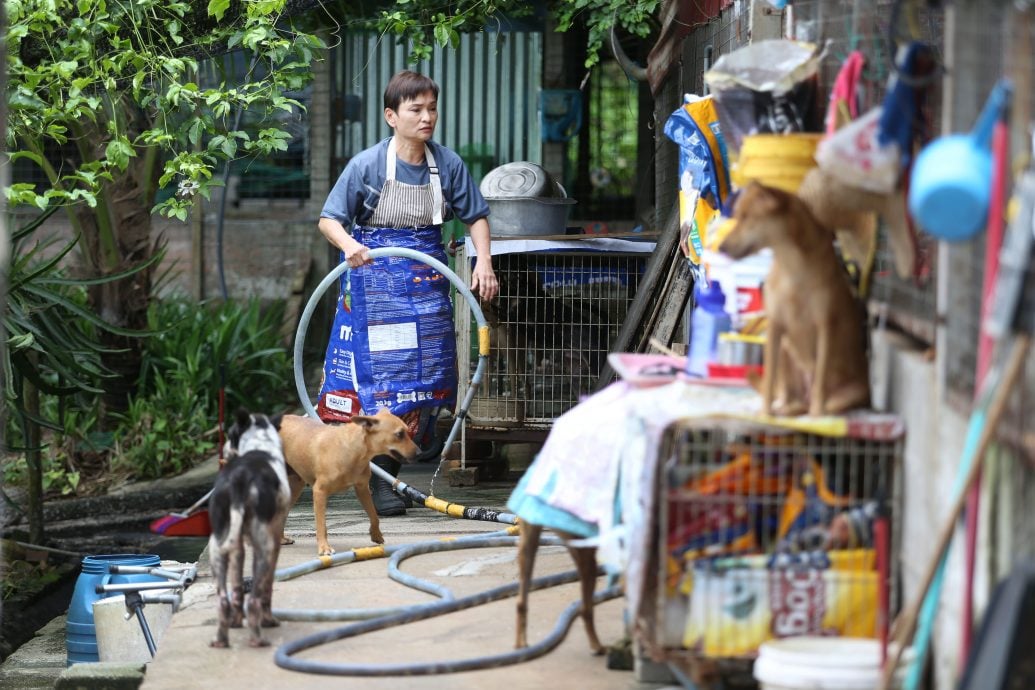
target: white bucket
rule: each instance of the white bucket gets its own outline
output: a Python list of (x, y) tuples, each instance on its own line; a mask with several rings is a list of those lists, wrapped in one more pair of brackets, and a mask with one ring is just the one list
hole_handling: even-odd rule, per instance
[[(124, 594), (96, 600), (93, 604), (94, 622), (96, 633), (99, 661), (151, 662), (152, 658), (137, 616), (133, 613), (127, 620)], [(172, 606), (168, 604), (150, 603), (143, 606), (143, 612), (156, 648), (172, 619)], [(151, 590), (150, 593), (171, 593), (171, 590)]]
[[(763, 690), (872, 690), (879, 685), (881, 676), (879, 644), (877, 640), (865, 638), (802, 636), (764, 642), (759, 648), (759, 653), (754, 665), (753, 674)], [(899, 677), (911, 658), (911, 649), (907, 649), (901, 660)], [(898, 677), (895, 685), (900, 686), (902, 678)]]

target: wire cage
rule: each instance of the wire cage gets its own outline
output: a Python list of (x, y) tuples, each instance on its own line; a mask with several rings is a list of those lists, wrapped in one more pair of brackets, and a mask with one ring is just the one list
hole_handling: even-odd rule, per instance
[(826, 436), (755, 424), (682, 421), (667, 429), (661, 445), (658, 479), (656, 566), (647, 571), (659, 574), (643, 599), (650, 611), (646, 647), (674, 662), (706, 659), (747, 664), (765, 640), (809, 634), (879, 638), (879, 625), (897, 605), (896, 562), (890, 557), (884, 569), (878, 569), (878, 554), (897, 554), (900, 459), (903, 447), (903, 427), (898, 417), (866, 413), (849, 417), (847, 434)]
[[(499, 297), (490, 304), (481, 305), (491, 329), (491, 353), (486, 373), (469, 409), (469, 428), (547, 430), (555, 419), (593, 391), (613, 341), (623, 323), (636, 291), (653, 243), (635, 243), (642, 251), (591, 251), (593, 239), (565, 241), (569, 248), (494, 254), (493, 265), (500, 284)], [(477, 361), (477, 334), (469, 310), (459, 309), (457, 315), (460, 397), (464, 397)], [(456, 263), (458, 276), (469, 283), (472, 260), (460, 248)]]

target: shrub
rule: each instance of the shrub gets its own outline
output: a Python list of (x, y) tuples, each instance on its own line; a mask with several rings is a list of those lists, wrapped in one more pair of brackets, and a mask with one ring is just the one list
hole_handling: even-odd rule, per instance
[(118, 451), (113, 466), (142, 478), (156, 478), (184, 471), (215, 450), (218, 436), (219, 390), (224, 387), (226, 414), (240, 405), (273, 413), (291, 406), (292, 377), (291, 358), (280, 337), (285, 305), (279, 302), (263, 308), (258, 301), (204, 304), (178, 299), (153, 303), (149, 312), (149, 330), (159, 331), (147, 341), (139, 384), (128, 411), (121, 416), (117, 438)]
[[(258, 301), (202, 304), (181, 299), (154, 302), (149, 309), (149, 330), (156, 333), (144, 341), (144, 364), (127, 412), (119, 415), (115, 432), (99, 432), (98, 413), (101, 403), (99, 393), (83, 391), (64, 401), (52, 396), (41, 395), (41, 416), (56, 421), (45, 433), (42, 460), (44, 490), (47, 495), (93, 492), (129, 478), (151, 479), (182, 473), (217, 450), (220, 388), (225, 387), (225, 410), (228, 417), (237, 406), (274, 413), (295, 405), (291, 358), (280, 334), (285, 310), (282, 302), (261, 306)], [(24, 484), (26, 476), (25, 454), (8, 454), (3, 467), (4, 482), (13, 485)], [(10, 449), (24, 441), (16, 416), (7, 419), (5, 438)]]

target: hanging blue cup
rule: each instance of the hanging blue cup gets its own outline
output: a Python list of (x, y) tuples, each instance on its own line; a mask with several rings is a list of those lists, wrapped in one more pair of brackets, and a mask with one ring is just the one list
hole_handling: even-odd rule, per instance
[(932, 142), (919, 153), (912, 170), (908, 198), (908, 207), (912, 216), (924, 231), (946, 241), (960, 241), (968, 239), (977, 233), (985, 226), (988, 214), (992, 176), (992, 158), (990, 143), (995, 124), (1003, 115), (1008, 104), (1012, 90), (1008, 80), (1000, 80), (993, 89), (972, 131), (968, 133), (947, 135)]
[(94, 601), (119, 594), (98, 594), (95, 588), (99, 585), (165, 581), (163, 577), (144, 574), (111, 574), (110, 567), (114, 565), (125, 566), (160, 567), (160, 557), (152, 554), (118, 554), (114, 555), (94, 555), (83, 557), (81, 571), (76, 583), (68, 611), (66, 626), (66, 662), (68, 666), (78, 663), (99, 661), (93, 610)]

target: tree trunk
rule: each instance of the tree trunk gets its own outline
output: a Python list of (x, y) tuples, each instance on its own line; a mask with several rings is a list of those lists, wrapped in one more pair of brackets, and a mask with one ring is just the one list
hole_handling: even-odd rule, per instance
[[(136, 182), (140, 178), (133, 166), (105, 187), (105, 210), (81, 208), (78, 213), (89, 275), (102, 276), (124, 271), (151, 258), (161, 248), (160, 243), (152, 241), (150, 203), (153, 194)], [(147, 325), (147, 313), (151, 297), (154, 267), (149, 267), (126, 278), (90, 287), (89, 295), (90, 304), (95, 312), (108, 323), (121, 328), (144, 331)], [(102, 428), (110, 428), (109, 412), (124, 412), (139, 376), (142, 357), (142, 341), (138, 338), (128, 337), (101, 330), (98, 337), (104, 347), (120, 351), (102, 355), (102, 362), (115, 376), (102, 382), (105, 391), (101, 415)], [(144, 174), (143, 179), (154, 179)]]

